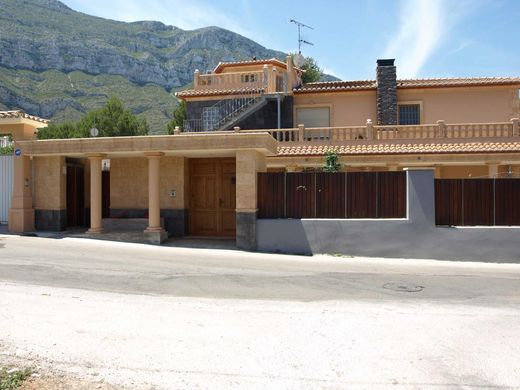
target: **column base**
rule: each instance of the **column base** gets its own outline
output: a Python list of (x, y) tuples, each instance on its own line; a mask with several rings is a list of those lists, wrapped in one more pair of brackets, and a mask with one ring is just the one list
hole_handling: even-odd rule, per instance
[(257, 212), (246, 212), (236, 211), (236, 244), (237, 248), (242, 249), (249, 251), (255, 251), (257, 247), (256, 236), (256, 228)]
[(34, 220), (35, 222), (35, 213), (34, 209), (19, 209), (11, 208), (9, 211), (9, 217), (8, 228), (9, 232), (16, 233), (21, 233), (25, 232), (34, 231), (35, 229)]
[(151, 227), (153, 228), (148, 227), (144, 232), (148, 239), (148, 240), (151, 244), (158, 245), (162, 244), (164, 242), (168, 239), (168, 234), (162, 227), (156, 228)]
[(99, 234), (103, 232), (105, 230), (101, 227), (99, 228), (89, 228), (87, 231), (87, 233), (92, 234)]

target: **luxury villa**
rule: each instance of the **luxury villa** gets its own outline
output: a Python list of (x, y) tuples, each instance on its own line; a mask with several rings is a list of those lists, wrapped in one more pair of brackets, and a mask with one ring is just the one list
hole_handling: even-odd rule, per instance
[[(438, 250), (440, 240), (448, 250), (460, 238), (461, 230), (440, 228), (435, 225), (519, 225), (520, 165), (520, 78), (455, 78), (398, 80), (393, 59), (377, 60), (375, 80), (300, 83), (302, 73), (288, 56), (285, 62), (275, 59), (221, 63), (210, 73), (195, 71), (193, 88), (176, 94), (186, 102), (188, 120), (173, 135), (55, 140), (35, 140), (35, 132), (48, 121), (19, 112), (0, 112), (0, 133), (12, 133), (15, 143), (13, 196), (9, 218), (9, 231), (64, 230), (72, 226), (86, 226), (93, 235), (103, 231), (104, 221), (116, 218), (147, 219), (146, 232), (152, 242), (160, 243), (168, 236), (235, 237), (238, 248), (305, 253), (328, 251), (376, 254), (382, 251), (399, 256), (402, 241), (419, 234), (431, 239), (410, 254)], [(519, 256), (507, 241), (519, 234), (513, 228), (481, 229), (463, 237), (476, 243), (485, 235), (506, 248), (505, 258)], [(339, 156), (340, 172), (321, 173), (327, 151)], [(369, 239), (385, 243), (368, 250), (362, 248)], [(474, 245), (474, 253), (482, 252), (478, 244)]]

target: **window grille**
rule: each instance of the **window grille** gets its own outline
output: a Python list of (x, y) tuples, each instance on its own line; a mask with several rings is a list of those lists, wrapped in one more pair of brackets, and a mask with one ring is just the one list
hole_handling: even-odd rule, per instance
[(416, 125), (420, 124), (420, 104), (404, 104), (398, 106), (399, 108), (398, 112), (399, 120), (399, 125)]

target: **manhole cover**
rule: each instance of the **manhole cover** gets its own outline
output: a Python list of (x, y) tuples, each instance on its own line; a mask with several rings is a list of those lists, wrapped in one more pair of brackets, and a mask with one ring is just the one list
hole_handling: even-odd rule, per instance
[(423, 290), (424, 286), (417, 285), (413, 283), (405, 282), (390, 282), (383, 285), (383, 288), (399, 292), (418, 292)]

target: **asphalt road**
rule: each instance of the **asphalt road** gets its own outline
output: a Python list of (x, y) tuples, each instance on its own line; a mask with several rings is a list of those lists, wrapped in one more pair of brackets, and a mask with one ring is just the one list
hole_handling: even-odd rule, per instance
[[(242, 252), (244, 251), (160, 247), (142, 244), (131, 244), (74, 238), (54, 239), (0, 235), (0, 280), (42, 285), (124, 293), (216, 298), (311, 301), (320, 300), (392, 300), (396, 297), (406, 300), (431, 300), (471, 304), (485, 302), (503, 305), (520, 303), (520, 265), (443, 262), (424, 260), (397, 260), (320, 256), (311, 257)], [(420, 292), (404, 294), (401, 289), (412, 290), (416, 286), (423, 287)]]
[(44, 368), (78, 376), (95, 384), (104, 381), (134, 389), (475, 389), (520, 389), (520, 265), (443, 262), (423, 260), (375, 259), (324, 256), (306, 257), (249, 253), (240, 251), (158, 247), (80, 239), (51, 239), (0, 235), (0, 362), (27, 361)]

